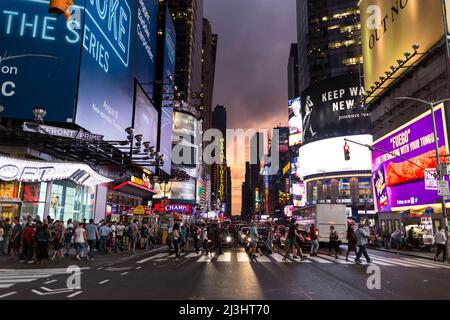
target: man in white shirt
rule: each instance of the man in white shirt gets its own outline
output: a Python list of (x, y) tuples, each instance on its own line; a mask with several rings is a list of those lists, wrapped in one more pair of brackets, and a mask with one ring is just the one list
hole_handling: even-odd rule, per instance
[(440, 255), (441, 251), (443, 252), (443, 261), (444, 263), (447, 259), (446, 237), (446, 236), (444, 228), (445, 227), (441, 227), (439, 231), (436, 233), (435, 237), (435, 241), (437, 246), (437, 250), (435, 258), (434, 257), (435, 262), (437, 262)]

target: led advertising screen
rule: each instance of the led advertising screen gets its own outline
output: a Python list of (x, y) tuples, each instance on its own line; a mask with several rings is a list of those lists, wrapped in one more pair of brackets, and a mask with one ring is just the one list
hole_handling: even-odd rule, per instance
[[(164, 45), (164, 60), (163, 77), (163, 81), (166, 85), (163, 86), (165, 90), (169, 97), (174, 97), (174, 86), (170, 83), (169, 79), (171, 76), (174, 82), (175, 76), (175, 69), (176, 47), (176, 32), (168, 5), (166, 5), (165, 16), (165, 22)], [(172, 104), (172, 101), (163, 99), (163, 105), (167, 105)]]
[(159, 149), (161, 154), (164, 156), (164, 165), (160, 168), (169, 175), (171, 174), (172, 160), (172, 139), (173, 117), (173, 108), (169, 107), (163, 107), (161, 113), (161, 128), (160, 135), (161, 133), (160, 145)]
[(46, 109), (47, 113), (45, 120), (59, 122), (74, 122), (74, 117), (82, 32), (81, 26), (84, 20), (84, 11), (79, 7), (85, 3), (80, 0), (74, 0), (77, 21), (72, 20), (67, 22), (63, 15), (58, 17), (48, 13), (49, 1), (23, 0), (0, 0), (0, 7), (0, 105), (4, 106), (3, 117), (30, 120), (35, 119), (32, 110), (39, 107)]
[(304, 183), (295, 183), (292, 185), (292, 189), (293, 203), (294, 207), (304, 207), (306, 204), (306, 187)]
[(155, 191), (158, 193), (154, 195), (153, 199), (161, 199), (166, 198), (164, 199), (178, 200), (195, 201), (195, 180), (188, 181), (171, 181), (167, 183), (155, 183)]
[(301, 101), (303, 121), (304, 139), (304, 143), (348, 135), (356, 135), (370, 133), (370, 112), (366, 111), (360, 103), (361, 95), (364, 92), (358, 74), (350, 74), (320, 81), (312, 85), (303, 92)]
[(292, 146), (300, 144), (303, 142), (303, 123), (301, 111), (301, 99), (299, 98), (288, 101), (289, 115), (289, 145)]
[(103, 134), (106, 140), (124, 140), (126, 136), (125, 129), (132, 124), (134, 90), (135, 79), (151, 91), (149, 84), (154, 80), (156, 52), (156, 45), (158, 10), (158, 0), (142, 0), (138, 1), (124, 0), (119, 0), (114, 3), (114, 7), (108, 7), (108, 1), (86, 1), (86, 18), (83, 35), (76, 123), (90, 132)]
[[(422, 53), (427, 52), (440, 40), (444, 37), (442, 0), (401, 0), (362, 0), (359, 5), (361, 16), (361, 30), (364, 64), (364, 78), (367, 91), (376, 86), (376, 82), (380, 82), (380, 77), (385, 78), (385, 82), (372, 94), (379, 95), (396, 79), (397, 79), (421, 58), (423, 54), (412, 55), (414, 51), (412, 45), (419, 45), (418, 52)], [(403, 67), (399, 68), (398, 60), (405, 61), (405, 53), (410, 53), (410, 59)], [(392, 73), (392, 66), (396, 73), (391, 75), (391, 79), (386, 79), (386, 72)], [(381, 20), (382, 28), (374, 25)], [(377, 11), (372, 8), (379, 8), (379, 17), (376, 16)]]
[[(430, 169), (432, 173), (436, 165), (436, 156), (431, 112), (427, 112), (378, 140), (373, 143), (373, 147), (400, 155), (418, 165), (418, 167), (405, 160), (386, 153), (382, 151), (374, 150), (372, 156), (374, 191), (376, 198), (376, 210), (380, 212), (401, 211), (434, 204), (436, 199), (438, 199), (437, 184), (432, 174), (426, 174), (423, 168)], [(445, 155), (449, 154), (445, 118), (443, 104), (435, 112), (438, 142), (441, 161), (446, 162)]]
[[(299, 151), (299, 157), (298, 161), (301, 165), (297, 166), (298, 175), (303, 178), (313, 175), (357, 171), (371, 171), (371, 153), (369, 149), (359, 146), (349, 144), (350, 150), (350, 160), (346, 162), (344, 154), (345, 137), (334, 138), (322, 140), (307, 144), (301, 147)], [(348, 139), (364, 144), (371, 145), (373, 141), (372, 135), (347, 136)]]
[(150, 100), (147, 95), (139, 85), (137, 85), (136, 90), (135, 106), (135, 110), (134, 121), (133, 126), (135, 130), (135, 135), (143, 135), (142, 142), (150, 142), (150, 145), (156, 147), (158, 136), (158, 112), (155, 108)]

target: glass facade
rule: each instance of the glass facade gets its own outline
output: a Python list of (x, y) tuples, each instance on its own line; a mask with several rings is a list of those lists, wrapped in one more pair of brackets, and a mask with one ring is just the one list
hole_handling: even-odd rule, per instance
[(94, 216), (96, 188), (77, 185), (70, 181), (63, 180), (50, 183), (44, 182), (26, 183), (22, 183), (15, 181), (0, 181), (0, 215), (4, 218), (8, 218), (12, 219), (17, 216), (25, 217), (29, 215), (35, 219), (38, 215), (42, 218), (46, 217), (46, 212), (53, 219), (67, 221), (68, 219), (77, 220), (88, 219)]

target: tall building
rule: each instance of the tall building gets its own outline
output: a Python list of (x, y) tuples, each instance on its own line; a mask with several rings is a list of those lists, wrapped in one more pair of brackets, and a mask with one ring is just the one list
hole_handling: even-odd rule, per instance
[(202, 98), (202, 103), (199, 109), (202, 115), (204, 121), (203, 124), (203, 129), (206, 130), (212, 127), (212, 110), (213, 96), (215, 72), (215, 68), (218, 36), (212, 33), (212, 28), (210, 23), (207, 19), (203, 18), (203, 34), (202, 65), (202, 91), (204, 94), (204, 98)]
[(297, 0), (297, 22), (298, 42), (299, 82), (300, 94), (310, 84), (324, 79), (341, 75), (361, 72), (360, 65), (362, 62), (361, 37), (358, 2), (357, 0)]
[(296, 98), (300, 96), (299, 74), (298, 53), (298, 44), (291, 44), (287, 69), (288, 79), (288, 97), (290, 100)]
[(251, 219), (254, 212), (254, 198), (251, 189), (251, 170), (250, 163), (246, 161), (245, 166), (245, 180), (242, 185), (242, 199), (241, 218), (246, 221), (252, 220)]
[(226, 171), (226, 177), (227, 182), (226, 193), (226, 209), (225, 214), (229, 217), (231, 217), (232, 213), (232, 185), (231, 172), (231, 168), (227, 166)]
[(263, 132), (257, 132), (250, 140), (250, 153), (249, 176), (249, 186), (251, 194), (250, 199), (251, 204), (250, 209), (251, 210), (250, 215), (260, 214), (263, 209), (262, 202), (263, 197), (264, 193), (264, 185), (263, 176), (260, 174), (261, 170), (261, 161), (264, 155), (264, 136)]
[(190, 105), (199, 104), (199, 98), (198, 96), (201, 91), (202, 75), (202, 54), (203, 4), (203, 0), (161, 0), (160, 4), (168, 3), (174, 22), (177, 35), (176, 48), (176, 63), (175, 84), (178, 88), (178, 91), (182, 93), (181, 98)]
[(226, 189), (227, 183), (227, 176), (226, 153), (226, 140), (227, 118), (227, 114), (226, 110), (224, 106), (217, 105), (214, 110), (212, 116), (212, 128), (217, 129), (222, 133), (222, 137), (219, 142), (220, 148), (220, 162), (214, 164), (212, 169), (213, 175), (213, 186), (212, 203), (219, 203), (220, 209), (224, 206), (222, 205), (227, 203), (227, 198), (231, 197), (231, 193), (229, 194)]

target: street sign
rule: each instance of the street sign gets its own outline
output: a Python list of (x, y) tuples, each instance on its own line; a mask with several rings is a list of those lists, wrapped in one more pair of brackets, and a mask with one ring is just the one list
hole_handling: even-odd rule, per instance
[(442, 181), (438, 181), (438, 194), (441, 196), (446, 197), (450, 197), (450, 192), (449, 185), (448, 181), (444, 181), (446, 180)]
[(29, 123), (25, 122), (22, 127), (24, 132), (40, 133), (44, 132), (49, 135), (59, 137), (79, 140), (91, 142), (99, 142), (103, 140), (103, 136), (101, 135), (94, 134), (80, 130), (74, 130), (65, 128), (43, 125), (37, 125), (33, 123)]
[(425, 170), (425, 190), (437, 190), (437, 183), (436, 176), (437, 170), (435, 169), (429, 169)]

